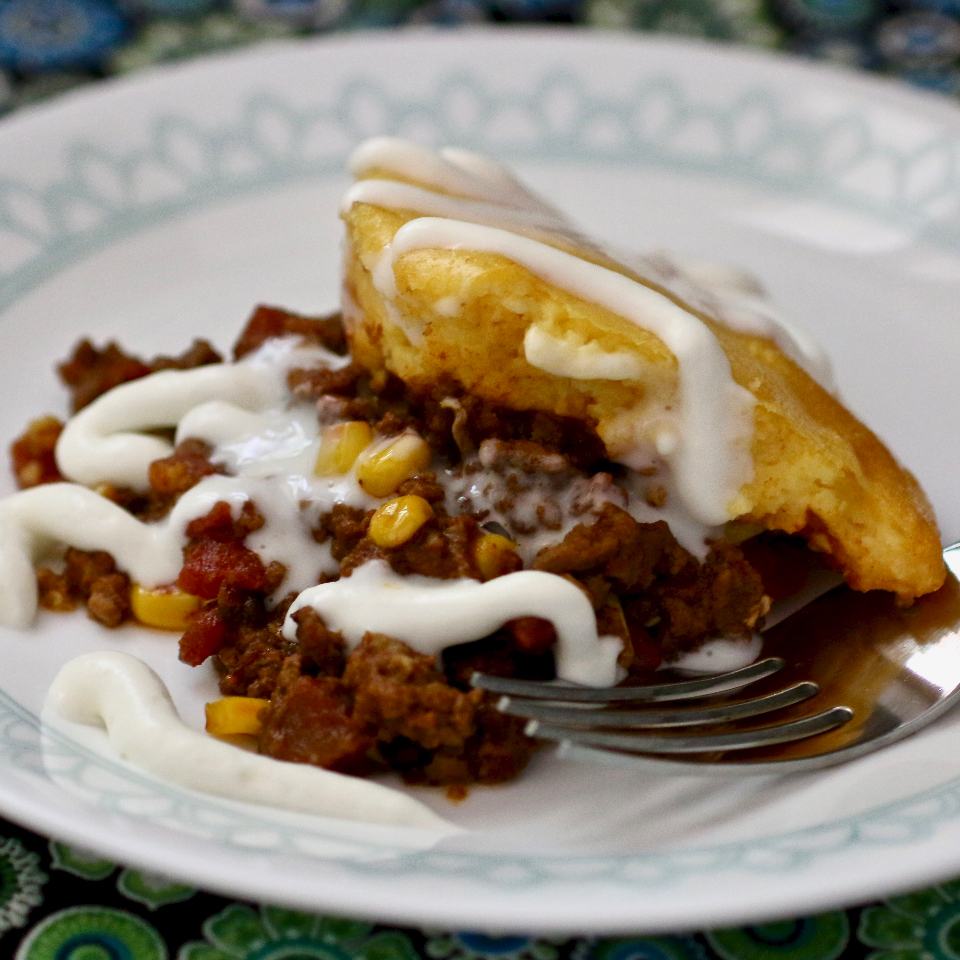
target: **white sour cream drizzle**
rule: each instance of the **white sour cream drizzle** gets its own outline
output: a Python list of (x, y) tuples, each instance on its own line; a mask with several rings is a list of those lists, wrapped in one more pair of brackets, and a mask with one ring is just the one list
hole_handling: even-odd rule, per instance
[(527, 188), (507, 169), (481, 155), (457, 148), (442, 148), (439, 153), (400, 138), (374, 137), (359, 146), (348, 159), (348, 171), (358, 180), (376, 171), (383, 171), (456, 197), (464, 197), (542, 214), (558, 220), (565, 220), (558, 211)]
[(62, 668), (48, 691), (46, 707), (70, 722), (105, 727), (112, 745), (123, 759), (159, 778), (198, 791), (237, 800), (311, 814), (386, 825), (434, 829), (449, 834), (459, 831), (424, 805), (405, 794), (377, 783), (304, 764), (289, 763), (239, 749), (192, 729), (182, 722), (163, 682), (143, 661), (120, 652), (96, 652), (77, 657)]
[(772, 339), (784, 353), (828, 391), (835, 391), (834, 375), (831, 362), (825, 350), (804, 331), (787, 319), (768, 297), (762, 285), (755, 277), (735, 267), (660, 251), (648, 256), (607, 251), (611, 255), (641, 275), (650, 277), (679, 298), (736, 331)]
[(328, 545), (318, 545), (305, 527), (298, 502), (288, 486), (257, 478), (209, 476), (184, 494), (169, 515), (159, 523), (142, 523), (121, 507), (85, 487), (67, 483), (48, 484), (20, 492), (0, 502), (0, 623), (25, 629), (36, 615), (37, 587), (34, 567), (55, 545), (110, 552), (120, 569), (147, 589), (175, 582), (183, 564), (183, 549), (187, 543), (186, 528), (190, 522), (206, 515), (217, 502), (228, 502), (236, 519), (246, 501), (253, 501), (266, 521), (262, 528), (249, 534), (244, 543), (267, 564), (276, 559), (288, 568), (279, 593), (302, 589), (316, 582), (321, 573), (336, 573), (337, 566), (330, 556)]
[(761, 653), (763, 645), (762, 637), (757, 633), (749, 637), (718, 637), (709, 640), (695, 650), (682, 653), (674, 660), (661, 666), (663, 670), (669, 668), (692, 674), (713, 674), (735, 670), (753, 663)]
[(287, 405), (286, 371), (295, 365), (338, 367), (349, 361), (321, 349), (298, 347), (299, 337), (270, 340), (253, 355), (238, 362), (185, 371), (164, 371), (121, 386), (103, 395), (69, 421), (56, 448), (61, 471), (71, 479), (91, 483), (145, 483), (152, 458), (167, 456), (172, 448), (166, 441), (134, 431), (176, 425), (178, 442), (190, 436), (208, 441), (214, 449), (210, 459), (227, 467), (232, 476), (209, 476), (181, 496), (171, 513), (160, 523), (142, 523), (122, 508), (82, 485), (65, 483), (48, 484), (14, 494), (0, 502), (0, 623), (25, 628), (35, 616), (38, 597), (33, 565), (60, 546), (107, 551), (133, 580), (148, 588), (174, 582), (182, 566), (187, 524), (205, 515), (220, 501), (230, 504), (235, 519), (247, 501), (253, 501), (266, 522), (244, 541), (267, 564), (275, 560), (288, 567), (278, 595), (315, 585), (320, 575), (337, 573), (328, 546), (315, 543), (308, 524), (340, 501), (366, 509), (380, 502), (362, 492), (351, 474), (333, 479), (315, 477), (313, 469), (321, 439), (314, 404)]
[(559, 636), (554, 648), (558, 678), (591, 686), (609, 686), (617, 683), (617, 659), (622, 647), (620, 638), (598, 636), (592, 605), (582, 590), (562, 577), (537, 571), (520, 571), (483, 583), (470, 579), (442, 580), (414, 575), (398, 576), (385, 561), (370, 561), (337, 581), (316, 586), (301, 593), (291, 606), (283, 627), (283, 636), (294, 640), (297, 628), (291, 614), (308, 605), (320, 614), (328, 628), (342, 633), (350, 648), (357, 646), (366, 632), (382, 633), (401, 640), (425, 654), (437, 654), (446, 647), (483, 638), (518, 616), (539, 616), (552, 622)]
[(153, 460), (169, 456), (173, 448), (166, 441), (140, 432), (176, 426), (191, 409), (208, 401), (220, 401), (253, 412), (284, 406), (288, 398), (284, 378), (289, 368), (321, 364), (336, 369), (350, 361), (320, 348), (298, 347), (299, 338), (278, 338), (239, 362), (214, 364), (184, 371), (162, 371), (110, 390), (69, 420), (56, 446), (56, 462), (63, 476), (89, 486), (107, 483), (143, 491), (149, 488), (148, 467)]
[(600, 379), (611, 380), (642, 379), (643, 367), (638, 357), (631, 353), (606, 351), (594, 342), (584, 343), (569, 334), (563, 337), (557, 337), (541, 327), (531, 325), (524, 336), (524, 352), (527, 362), (545, 372), (574, 379)]

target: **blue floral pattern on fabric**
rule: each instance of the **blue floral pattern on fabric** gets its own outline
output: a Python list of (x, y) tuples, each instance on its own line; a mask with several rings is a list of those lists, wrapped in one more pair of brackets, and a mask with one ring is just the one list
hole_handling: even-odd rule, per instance
[(109, 51), (123, 39), (127, 31), (127, 22), (117, 7), (105, 0), (0, 0), (0, 64), (20, 71), (36, 71), (97, 66)]

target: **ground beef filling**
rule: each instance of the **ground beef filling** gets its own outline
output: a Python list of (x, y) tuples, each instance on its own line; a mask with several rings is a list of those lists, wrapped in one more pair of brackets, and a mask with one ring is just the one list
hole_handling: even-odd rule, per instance
[[(516, 531), (496, 529), (491, 512), (461, 497), (452, 516), (443, 482), (427, 470), (404, 482), (396, 494), (423, 497), (435, 512), (413, 536), (396, 547), (380, 547), (368, 533), (373, 512), (340, 504), (311, 523), (314, 540), (328, 545), (343, 577), (373, 559), (386, 561), (400, 575), (487, 580), (521, 569), (520, 556), (508, 550), (493, 563), (478, 561), (478, 543), (491, 532), (523, 533), (528, 526), (557, 532), (567, 514), (566, 536), (537, 552), (527, 567), (567, 577), (590, 597), (601, 633), (624, 641), (620, 662), (635, 683), (662, 662), (716, 634), (744, 634), (758, 626), (773, 593), (789, 589), (792, 574), (803, 565), (763, 535), (741, 548), (719, 541), (701, 564), (677, 543), (665, 522), (639, 523), (624, 508), (627, 500), (614, 481), (623, 469), (604, 460), (602, 443), (583, 423), (537, 412), (497, 409), (446, 383), (433, 396), (410, 395), (398, 379), (349, 365), (339, 370), (293, 369), (287, 379), (296, 398), (315, 400), (320, 424), (343, 419), (365, 420), (380, 438), (414, 430), (429, 443), (451, 476), (469, 477), (485, 469), (499, 495), (495, 508)], [(247, 503), (236, 519), (227, 503), (216, 503), (209, 513), (190, 524), (178, 586), (202, 600), (180, 640), (180, 658), (190, 664), (214, 663), (223, 695), (267, 699), (257, 746), (269, 756), (359, 775), (393, 768), (409, 782), (453, 785), (507, 781), (522, 771), (534, 747), (519, 721), (496, 712), (493, 699), (468, 685), (473, 671), (540, 680), (553, 678), (555, 630), (549, 621), (527, 616), (509, 622), (490, 636), (447, 649), (438, 662), (390, 636), (368, 633), (352, 651), (309, 607), (297, 612), (295, 640), (280, 633), (292, 596), (277, 598), (286, 572), (280, 563), (265, 564), (244, 540), (265, 522), (255, 504)], [(130, 617), (130, 581), (107, 553), (67, 550), (62, 567), (37, 569), (41, 605), (50, 610), (71, 610), (84, 603), (91, 617), (112, 628)], [(161, 368), (196, 366), (221, 359), (201, 340), (179, 357), (141, 361), (112, 344), (100, 350), (85, 340), (59, 369), (77, 411), (108, 389)], [(188, 439), (151, 466), (147, 493), (106, 487), (99, 491), (147, 523), (164, 518), (180, 496), (205, 477), (221, 471), (204, 443)], [(292, 335), (342, 355), (348, 348), (339, 317), (308, 318), (271, 307), (259, 307), (232, 351), (240, 359), (271, 337)], [(48, 416), (32, 423), (11, 449), (15, 474), (22, 487), (61, 480), (52, 453), (63, 424)], [(517, 504), (535, 488), (544, 492), (529, 516), (521, 518)]]

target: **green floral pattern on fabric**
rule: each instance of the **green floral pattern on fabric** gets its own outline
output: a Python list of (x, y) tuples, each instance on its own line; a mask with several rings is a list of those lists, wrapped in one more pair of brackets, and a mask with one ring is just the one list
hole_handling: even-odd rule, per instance
[(424, 951), (431, 960), (557, 960), (558, 953), (557, 945), (565, 940), (541, 940), (518, 936), (498, 936), (470, 933), (433, 933), (426, 941)]
[(13, 838), (0, 838), (0, 936), (10, 929), (24, 927), (31, 911), (43, 902), (42, 887), (49, 877), (39, 869), (39, 858), (36, 854), (26, 850), (21, 842)]
[(574, 950), (571, 960), (706, 960), (707, 954), (703, 946), (693, 937), (654, 937), (607, 939), (581, 945)]
[(867, 907), (861, 913), (858, 930), (858, 939), (867, 946), (877, 948), (869, 957), (874, 960), (960, 960), (960, 879), (913, 893), (891, 898), (884, 905)]
[[(863, 907), (794, 920), (680, 936), (659, 935), (611, 938), (544, 937), (410, 928), (393, 929), (368, 922), (271, 907), (234, 903), (158, 876), (117, 865), (85, 849), (33, 837), (40, 856), (17, 838), (0, 839), (0, 885), (17, 876), (20, 912), (10, 924), (9, 885), (0, 888), (9, 901), (0, 900), (0, 960), (348, 960), (960, 960), (960, 879)], [(58, 884), (69, 889), (68, 897), (87, 904), (60, 909), (64, 891), (54, 891), (48, 904), (43, 899)], [(130, 909), (118, 909), (95, 901), (123, 895), (130, 903)], [(34, 926), (23, 935), (12, 928), (32, 919)], [(29, 832), (10, 829), (29, 841)], [(42, 869), (57, 871), (52, 881)]]
[(372, 924), (345, 919), (308, 914), (278, 908), (262, 907), (257, 911), (239, 904), (233, 904), (203, 923), (204, 942), (186, 943), (178, 953), (177, 960), (418, 960), (419, 955), (406, 934), (392, 931), (374, 933)]
[(176, 882), (158, 874), (126, 869), (120, 873), (117, 882), (117, 889), (124, 896), (147, 907), (151, 912), (162, 906), (185, 901), (193, 897), (196, 892), (194, 887)]
[(169, 955), (164, 941), (153, 926), (131, 913), (110, 908), (94, 906), (82, 906), (62, 910), (48, 917), (34, 928), (22, 942), (14, 960), (168, 960)]
[(48, 847), (51, 859), (51, 866), (55, 869), (65, 871), (83, 879), (92, 881), (105, 879), (113, 873), (117, 866), (112, 861), (101, 858), (97, 853), (56, 841), (50, 841)]
[(809, 918), (770, 923), (741, 929), (731, 929), (716, 931), (706, 934), (707, 941), (723, 960), (835, 960), (843, 955), (850, 938), (850, 924), (844, 911), (836, 911)]
[[(126, 898), (146, 906), (151, 912), (162, 906), (191, 899), (196, 892), (195, 888), (157, 874), (129, 869), (122, 869), (115, 884), (118, 892)], [(57, 841), (51, 841), (48, 845), (52, 868), (69, 873), (84, 880), (97, 881), (108, 879), (117, 869), (117, 865), (112, 861), (99, 857), (96, 853)]]

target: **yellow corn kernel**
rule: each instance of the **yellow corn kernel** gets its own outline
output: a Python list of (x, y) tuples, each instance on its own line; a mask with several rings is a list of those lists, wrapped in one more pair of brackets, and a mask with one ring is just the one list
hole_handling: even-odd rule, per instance
[(228, 696), (206, 704), (205, 708), (207, 732), (217, 737), (229, 737), (241, 735), (254, 736), (258, 735), (262, 726), (261, 716), (269, 701), (264, 699), (236, 696)]
[(163, 586), (149, 589), (135, 583), (131, 587), (130, 599), (133, 616), (139, 621), (148, 626), (169, 630), (182, 631), (186, 629), (190, 616), (200, 608), (201, 600), (197, 596), (187, 593), (174, 586)]
[(360, 454), (373, 440), (373, 432), (369, 424), (363, 421), (350, 421), (326, 427), (321, 433), (321, 444), (314, 467), (314, 473), (318, 476), (334, 476), (347, 474)]
[(474, 557), (484, 581), (489, 580), (506, 573), (519, 569), (518, 557), (515, 543), (502, 535), (491, 533), (485, 533), (474, 544)]
[(356, 477), (362, 489), (374, 497), (387, 497), (396, 491), (400, 484), (428, 466), (432, 456), (429, 445), (416, 433), (409, 430), (387, 444), (378, 446), (358, 459), (356, 470)]
[(412, 538), (428, 520), (434, 516), (434, 512), (429, 502), (420, 496), (409, 495), (402, 496), (383, 505), (375, 512), (370, 521), (367, 534), (379, 547), (386, 548), (398, 547)]

